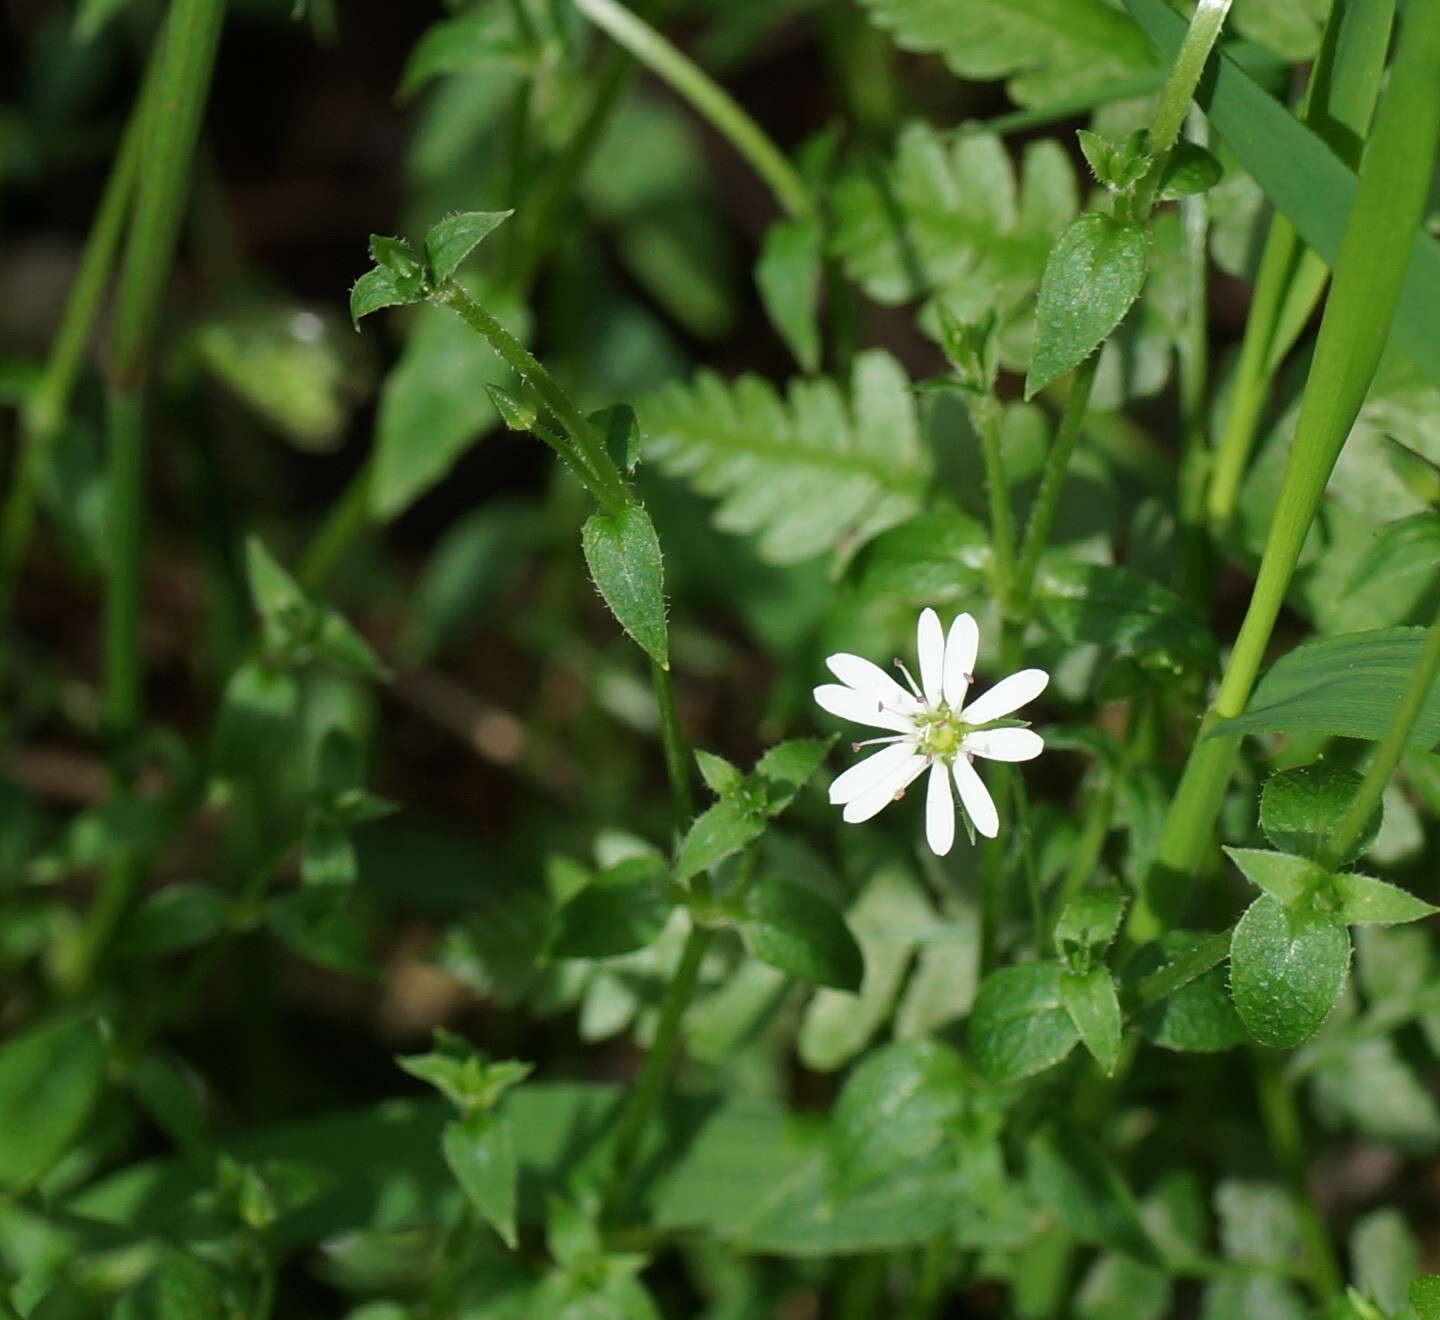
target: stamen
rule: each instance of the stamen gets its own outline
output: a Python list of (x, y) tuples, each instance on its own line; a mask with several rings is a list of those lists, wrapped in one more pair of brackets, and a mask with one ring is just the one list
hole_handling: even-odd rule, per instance
[(892, 736), (875, 738), (851, 743), (851, 752), (857, 752), (862, 748), (874, 745), (890, 744), (905, 741), (910, 735), (899, 734)]
[(902, 672), (915, 698), (922, 706), (926, 705), (925, 698), (918, 684), (909, 670), (901, 659), (895, 658), (892, 663)]

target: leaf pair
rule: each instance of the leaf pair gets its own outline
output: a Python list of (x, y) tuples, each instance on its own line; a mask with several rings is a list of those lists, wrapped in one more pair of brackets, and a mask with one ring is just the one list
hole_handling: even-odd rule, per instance
[(351, 290), (349, 306), (355, 328), (363, 317), (386, 307), (413, 304), (425, 300), (448, 279), (476, 246), (513, 212), (458, 212), (445, 217), (430, 228), (424, 241), (424, 257), (419, 257), (405, 239), (372, 235), (369, 252), (376, 265), (358, 278)]

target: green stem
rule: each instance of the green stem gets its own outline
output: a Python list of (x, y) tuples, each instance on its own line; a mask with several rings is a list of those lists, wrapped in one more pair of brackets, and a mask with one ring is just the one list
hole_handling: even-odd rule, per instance
[(966, 402), (972, 425), (980, 437), (986, 480), (996, 589), (1003, 613), (1008, 613), (1015, 572), (1015, 541), (1008, 480), (999, 430), (1001, 412), (999, 403), (992, 394), (976, 395), (966, 391)]
[(1289, 1184), (1300, 1219), (1309, 1261), (1309, 1280), (1318, 1300), (1323, 1304), (1343, 1292), (1344, 1282), (1324, 1220), (1313, 1202), (1307, 1185), (1305, 1159), (1305, 1140), (1292, 1086), (1284, 1075), (1280, 1057), (1257, 1052), (1254, 1056), (1255, 1077), (1259, 1107), (1272, 1154)]
[(1400, 704), (1367, 766), (1359, 788), (1335, 826), (1324, 862), (1332, 870), (1352, 853), (1361, 840), (1388, 783), (1406, 749), (1410, 734), (1440, 673), (1440, 615), (1429, 629), (1420, 659), (1407, 685)]
[(1440, 4), (1409, 8), (1387, 89), (1376, 116), (1315, 349), (1295, 435), (1247, 612), (1213, 704), (1201, 727), (1176, 794), (1167, 813), (1150, 876), (1130, 918), (1135, 938), (1151, 938), (1179, 912), (1192, 877), (1214, 848), (1214, 824), (1229, 781), (1238, 738), (1207, 736), (1218, 721), (1240, 715), (1248, 702), (1307, 535), (1330, 476), (1378, 365), (1422, 213), (1440, 122)]
[(1040, 484), (1027, 523), (1013, 580), (1012, 615), (1022, 620), (1028, 617), (1038, 563), (1052, 530), (1065, 475), (1083, 424), (1100, 356), (1098, 349), (1075, 370), (1058, 429), (1046, 458)]
[(692, 787), (691, 768), (693, 758), (680, 725), (670, 672), (651, 660), (651, 679), (659, 714), (662, 741), (677, 830), (684, 831), (696, 814)]
[(635, 1173), (642, 1140), (661, 1098), (667, 1076), (678, 1050), (681, 1023), (694, 995), (703, 958), (711, 938), (710, 929), (697, 924), (690, 930), (678, 965), (665, 994), (654, 1041), (617, 1122), (613, 1161), (605, 1200), (607, 1208), (614, 1211), (623, 1207)]
[(30, 533), (46, 454), (64, 424), (76, 378), (119, 250), (145, 142), (146, 121), (158, 94), (160, 59), (151, 59), (93, 221), (70, 294), (43, 372), (22, 417), (22, 450), (0, 521), (0, 611), (7, 607), (13, 595)]
[(573, 0), (579, 10), (688, 101), (745, 158), (768, 185), (784, 212), (797, 219), (812, 214), (816, 208), (808, 188), (783, 154), (752, 118), (713, 80), (652, 27), (615, 0)]
[(574, 445), (584, 467), (594, 474), (592, 493), (606, 513), (619, 513), (632, 498), (618, 470), (586, 419), (552, 375), (504, 326), (453, 280), (447, 280), (434, 296), (435, 301), (451, 307), (488, 342), (497, 355), (534, 389)]
[[(1206, 408), (1209, 383), (1208, 255), (1209, 199), (1202, 193), (1181, 199), (1180, 212), (1184, 239), (1186, 298), (1185, 320), (1177, 347), (1182, 453), (1179, 469), (1178, 509), (1182, 543), (1177, 586), (1180, 594), (1199, 601), (1209, 600), (1212, 556), (1205, 514), (1205, 504), (1209, 450), (1206, 440)], [(1193, 105), (1189, 117), (1189, 138), (1204, 147), (1207, 140), (1207, 125), (1202, 113)]]
[(938, 1313), (945, 1294), (949, 1264), (955, 1254), (953, 1235), (942, 1233), (930, 1239), (922, 1249), (917, 1282), (906, 1313), (908, 1320), (931, 1320)]
[(1133, 202), (1133, 215), (1141, 219), (1149, 215), (1169, 156), (1187, 115), (1194, 92), (1230, 8), (1231, 0), (1200, 0), (1192, 18), (1183, 43), (1172, 65), (1148, 133), (1148, 148), (1155, 161), (1147, 175), (1136, 187)]

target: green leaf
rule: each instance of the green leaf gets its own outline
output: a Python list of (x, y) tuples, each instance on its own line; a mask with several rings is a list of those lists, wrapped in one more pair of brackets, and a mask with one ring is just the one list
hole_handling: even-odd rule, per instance
[(953, 1049), (937, 1041), (921, 1038), (891, 1042), (870, 1053), (847, 1077), (831, 1113), (829, 1150), (830, 1166), (837, 1194), (843, 1198), (888, 1177), (905, 1172), (940, 1146), (965, 1102), (967, 1083), (962, 1059)]
[(600, 872), (590, 884), (578, 893), (559, 911), (549, 952), (555, 957), (599, 959), (620, 956), (651, 945), (664, 927), (673, 906), (666, 867), (658, 858), (642, 856), (624, 860)]
[(1107, 950), (1117, 934), (1128, 900), (1126, 894), (1116, 885), (1111, 883), (1092, 887), (1076, 895), (1065, 904), (1056, 920), (1053, 936), (1056, 950), (1064, 960), (1101, 955)]
[(1440, 1320), (1440, 1275), (1427, 1275), (1419, 1278), (1411, 1283), (1408, 1295), (1410, 1304), (1415, 1310), (1420, 1320)]
[(705, 783), (717, 796), (724, 797), (736, 794), (743, 783), (745, 776), (735, 765), (719, 755), (697, 748), (694, 753), (697, 766)]
[(406, 1072), (433, 1086), (464, 1113), (493, 1110), (505, 1093), (528, 1077), (533, 1069), (531, 1064), (514, 1059), (491, 1060), (465, 1038), (445, 1028), (433, 1028), (432, 1049), (423, 1055), (397, 1056), (396, 1061)]
[(990, 974), (980, 986), (969, 1022), (969, 1041), (976, 1064), (984, 1075), (994, 1082), (1016, 1081), (1047, 1069), (1065, 1058), (1080, 1038), (1064, 1002), (1061, 988), (1062, 966), (1054, 961), (1007, 966)]
[(1355, 570), (1347, 586), (1349, 593), (1367, 593), (1378, 589), (1388, 591), (1396, 590), (1396, 577), (1416, 577), (1424, 579), (1424, 585), (1432, 585), (1440, 565), (1440, 514), (1426, 511), (1388, 524)]
[(513, 1251), (517, 1245), (516, 1213), (518, 1169), (510, 1121), (506, 1115), (478, 1110), (446, 1125), (442, 1135), (442, 1144), (446, 1162), (472, 1205), (496, 1231)]
[(374, 267), (361, 275), (350, 289), (349, 308), (353, 326), (358, 330), (360, 319), (386, 307), (412, 304), (421, 300), (419, 291), (403, 290), (393, 272), (382, 267)]
[[(1216, 965), (1189, 980), (1167, 996), (1139, 1012), (1138, 1025), (1148, 1040), (1162, 1048), (1182, 1052), (1215, 1053), (1225, 1051), (1245, 1041), (1249, 1037), (1228, 992), (1225, 967)], [(1143, 946), (1125, 970), (1127, 980), (1139, 981), (1199, 948), (1213, 938), (1205, 933), (1176, 930), (1165, 933), (1158, 943)]]
[(0, 1189), (21, 1194), (35, 1184), (67, 1150), (83, 1128), (100, 1091), (104, 1075), (105, 1051), (95, 1022), (85, 1019), (70, 1019), (33, 1027), (0, 1045)]
[[(956, 319), (973, 322), (992, 311), (1004, 340), (1024, 329), (1051, 243), (1078, 211), (1078, 192), (1074, 169), (1060, 143), (1047, 139), (1025, 147), (1018, 171), (1006, 143), (992, 134), (968, 132), (943, 133), (926, 124), (911, 122), (901, 128), (892, 161), (878, 163), (866, 154), (844, 170), (832, 189), (834, 228), (831, 245), (849, 275), (875, 301), (895, 304), (936, 292)], [(1019, 343), (1003, 354), (1011, 366), (1022, 360)]]
[[(1291, 222), (1303, 241), (1334, 269), (1357, 190), (1357, 177), (1319, 136), (1302, 125), (1283, 104), (1259, 86), (1229, 57), (1221, 53), (1212, 59), (1213, 73), (1198, 86), (1195, 98), (1246, 171), (1259, 183), (1269, 201)], [(1396, 343), (1432, 382), (1440, 383), (1440, 242), (1422, 230), (1415, 235), (1408, 271), (1390, 328)], [(1126, 7), (1168, 60), (1178, 51), (1186, 30), (1186, 21), (1163, 0), (1125, 0)]]
[(1145, 150), (1147, 138), (1144, 130), (1137, 130), (1122, 141), (1114, 141), (1090, 130), (1080, 129), (1076, 135), (1083, 154), (1096, 180), (1112, 192), (1125, 193), (1130, 191), (1150, 169), (1154, 158)]
[(1291, 909), (1306, 906), (1327, 878), (1325, 870), (1306, 858), (1271, 851), (1225, 847), (1225, 852), (1245, 876), (1284, 907)]
[(859, 991), (864, 971), (863, 955), (839, 910), (813, 890), (780, 880), (760, 879), (747, 892), (736, 924), (752, 956), (802, 981), (852, 992)]
[(493, 212), (457, 212), (446, 216), (431, 227), (424, 240), (426, 254), (432, 280), (437, 284), (447, 279), (483, 239), (514, 213), (508, 210)]
[(1357, 1221), (1349, 1236), (1350, 1253), (1353, 1263), (1353, 1275), (1360, 1290), (1390, 1313), (1400, 1313), (1405, 1306), (1408, 1287), (1419, 1272), (1421, 1260), (1420, 1247), (1403, 1213), (1396, 1208), (1387, 1206), (1372, 1211)]
[(369, 924), (359, 908), (353, 888), (342, 886), (307, 886), (271, 899), (265, 906), (265, 920), (278, 939), (301, 956), (322, 966), (353, 976), (370, 979), (379, 974), (369, 952)]
[(1423, 919), (1440, 910), (1398, 887), (1376, 879), (1350, 872), (1342, 872), (1328, 877), (1331, 892), (1338, 901), (1336, 915), (1347, 924), (1401, 924)]
[(229, 919), (229, 908), (226, 901), (213, 886), (194, 884), (174, 884), (158, 890), (126, 919), (116, 943), (121, 955), (129, 960), (159, 957), (203, 944), (225, 928)]
[(833, 743), (833, 739), (789, 739), (770, 748), (758, 760), (746, 788), (756, 795), (768, 815), (775, 816), (788, 806), (798, 791), (818, 770)]
[(712, 372), (702, 371), (688, 384), (669, 385), (637, 406), (649, 456), (671, 475), (687, 479), (702, 494), (722, 497), (714, 519), (720, 529), (737, 534), (758, 533), (761, 558), (779, 564), (798, 562), (832, 550), (847, 556), (869, 539), (920, 510), (926, 492), (931, 464), (921, 441), (910, 384), (899, 364), (887, 354), (873, 349), (856, 357), (849, 400), (826, 378), (792, 380), (785, 402), (768, 381), (748, 375), (728, 385)]
[[(1308, 731), (1369, 740), (1380, 740), (1399, 705), (1406, 686), (1420, 659), (1425, 630), (1400, 627), (1318, 638), (1301, 644), (1274, 664), (1257, 685), (1244, 714), (1217, 723), (1209, 736)], [(1440, 743), (1440, 688), (1438, 684), (1426, 701), (1407, 741), (1412, 748), (1429, 749)]]
[(527, 53), (525, 45), (517, 40), (513, 22), (506, 10), (481, 6), (429, 26), (411, 48), (399, 85), (399, 97), (405, 101), (427, 82), (438, 76), (487, 70), (495, 71), (521, 67)]
[(628, 505), (616, 514), (595, 513), (585, 522), (581, 536), (584, 553), (592, 578), (611, 611), (626, 633), (663, 669), (669, 668), (662, 559), (659, 541), (649, 515), (640, 504)]
[(1027, 1182), (1037, 1202), (1079, 1240), (1103, 1244), (1146, 1263), (1160, 1264), (1159, 1254), (1142, 1219), (1133, 1194), (1111, 1162), (1084, 1133), (1068, 1126), (1052, 1126), (1035, 1133), (1026, 1148)]
[(716, 864), (739, 850), (760, 836), (765, 829), (765, 818), (749, 803), (737, 797), (722, 799), (703, 812), (692, 825), (681, 845), (675, 868), (676, 880), (685, 881)]
[(1083, 972), (1064, 971), (1060, 979), (1061, 999), (1079, 1036), (1107, 1076), (1113, 1075), (1119, 1059), (1122, 1027), (1121, 1014), (1113, 978), (1106, 966), (1096, 965)]
[(1231, 946), (1231, 995), (1242, 1020), (1256, 1041), (1277, 1048), (1292, 1048), (1309, 1039), (1326, 1019), (1345, 981), (1350, 959), (1350, 941), (1347, 926), (1334, 915), (1313, 910), (1290, 911), (1266, 894), (1256, 900), (1236, 925)]
[[(1311, 858), (1325, 856), (1330, 845), (1334, 827), (1357, 792), (1364, 776), (1353, 770), (1321, 762), (1278, 772), (1267, 780), (1260, 797), (1260, 825), (1267, 838), (1279, 851)], [(1383, 818), (1383, 807), (1377, 803), (1373, 816), (1363, 835), (1339, 862), (1349, 862), (1369, 849), (1379, 832)]]
[(874, 597), (938, 606), (969, 600), (986, 586), (993, 555), (987, 530), (976, 521), (957, 511), (949, 510), (918, 515), (877, 538), (859, 558), (860, 590)]
[(143, 1282), (125, 1295), (114, 1311), (115, 1320), (224, 1320), (231, 1313), (225, 1303), (219, 1278), (211, 1269), (194, 1257), (173, 1248), (165, 1248), (154, 1268)]
[(1112, 81), (1150, 69), (1156, 61), (1136, 26), (1102, 0), (1066, 0), (1062, 6), (1051, 0), (863, 0), (875, 24), (889, 31), (902, 49), (939, 54), (959, 78), (969, 81), (1008, 77), (1007, 92), (1016, 103), (1027, 106), (1068, 98), (1103, 89)]
[(1037, 302), (1035, 348), (1024, 386), (1027, 399), (1086, 359), (1119, 324), (1144, 287), (1147, 268), (1145, 230), (1137, 224), (1121, 224), (1101, 213), (1090, 213), (1077, 218), (1058, 239), (1046, 263)]
[(821, 345), (817, 319), (822, 276), (822, 234), (819, 222), (813, 218), (779, 220), (767, 230), (756, 267), (755, 278), (767, 315), (804, 371), (815, 372), (820, 365)]
[(1207, 191), (1219, 182), (1224, 173), (1220, 163), (1208, 150), (1182, 138), (1172, 150), (1161, 179), (1159, 197), (1163, 200), (1170, 200)]
[(1079, 563), (1067, 556), (1055, 555), (1042, 558), (1033, 590), (1038, 619), (1067, 644), (1093, 643), (1113, 648), (1121, 655), (1135, 657), (1146, 670), (1167, 678), (1177, 673), (1215, 673), (1220, 665), (1216, 641), (1196, 608), (1176, 593), (1129, 570), (1116, 566)]

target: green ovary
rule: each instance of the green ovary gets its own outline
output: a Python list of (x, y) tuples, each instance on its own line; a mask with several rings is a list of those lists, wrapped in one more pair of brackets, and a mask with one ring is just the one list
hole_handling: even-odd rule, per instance
[(949, 718), (943, 718), (936, 721), (927, 728), (918, 749), (922, 755), (937, 757), (947, 761), (953, 758), (959, 751), (964, 737), (968, 730), (966, 726)]

